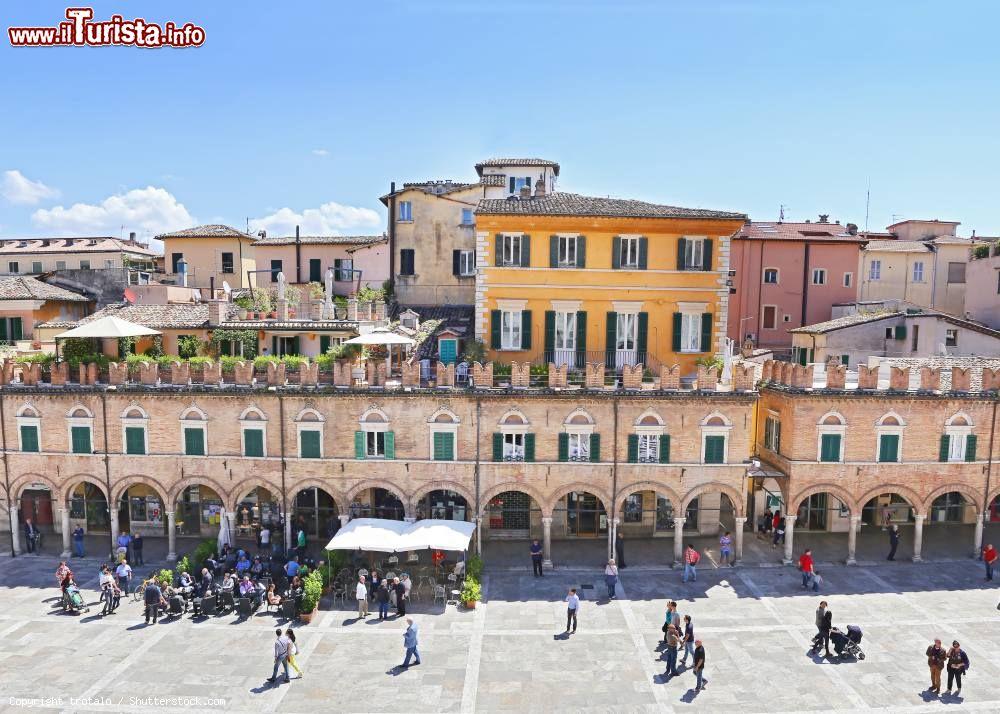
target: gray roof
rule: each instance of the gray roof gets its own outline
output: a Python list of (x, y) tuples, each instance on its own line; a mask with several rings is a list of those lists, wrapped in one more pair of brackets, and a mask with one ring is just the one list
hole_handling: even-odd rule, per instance
[[(387, 236), (383, 235), (348, 236), (319, 236), (300, 236), (298, 240), (301, 244), (322, 245), (368, 245), (388, 241)], [(295, 236), (269, 236), (255, 241), (255, 246), (261, 247), (270, 246), (294, 245), (297, 240)]]
[[(160, 304), (134, 304), (122, 303), (109, 306), (87, 317), (75, 322), (54, 320), (43, 324), (42, 327), (73, 327), (91, 322), (98, 319), (112, 315), (131, 322), (155, 329), (195, 329), (207, 327), (209, 318), (209, 307), (208, 303)], [(235, 319), (237, 310), (235, 305), (229, 304), (229, 319)]]
[(88, 302), (88, 298), (75, 292), (43, 282), (32, 277), (22, 276), (5, 276), (0, 278), (0, 300), (51, 300), (71, 302)]
[(560, 167), (559, 163), (554, 161), (538, 158), (492, 158), (479, 162), (474, 166), (479, 176), (483, 176), (483, 168), (488, 167), (553, 167), (555, 175), (559, 175)]
[(903, 369), (911, 368), (911, 375), (918, 373), (921, 367), (941, 370), (940, 375), (941, 379), (940, 386), (942, 392), (950, 391), (952, 386), (952, 377), (951, 368), (956, 367), (963, 369), (972, 368), (970, 374), (970, 391), (977, 392), (982, 390), (982, 368), (996, 369), (1000, 368), (1000, 358), (977, 357), (952, 357), (939, 356), (935, 357), (905, 358), (880, 358), (878, 363)]
[(392, 193), (388, 193), (380, 197), (380, 201), (387, 206), (389, 198), (410, 190), (418, 190), (431, 195), (445, 195), (461, 191), (477, 188), (485, 184), (478, 182), (472, 183), (456, 182), (450, 180), (435, 180), (419, 182), (405, 182), (401, 188)]
[(547, 215), (648, 218), (680, 218), (745, 220), (745, 214), (704, 209), (688, 208), (656, 204), (636, 200), (585, 196), (571, 193), (557, 192), (546, 196), (527, 199), (481, 199), (475, 213), (489, 215)]
[(156, 239), (173, 238), (217, 238), (222, 237), (245, 238), (254, 238), (247, 233), (222, 224), (209, 224), (157, 235)]
[(925, 241), (885, 240), (870, 240), (866, 247), (866, 251), (897, 252), (928, 252), (930, 249)]
[(788, 333), (813, 334), (822, 334), (857, 325), (880, 321), (886, 319), (904, 316), (908, 313), (902, 311), (882, 310), (880, 311), (854, 313), (830, 320), (789, 330)]

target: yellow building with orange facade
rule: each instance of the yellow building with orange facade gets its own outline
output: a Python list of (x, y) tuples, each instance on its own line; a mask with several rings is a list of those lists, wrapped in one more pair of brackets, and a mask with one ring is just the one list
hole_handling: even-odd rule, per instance
[(561, 192), (549, 193), (538, 183), (532, 196), (528, 191), (506, 199), (483, 199), (476, 212), (477, 240), (476, 336), (487, 345), (489, 358), (501, 362), (553, 363), (579, 369), (586, 363), (604, 362), (606, 370), (620, 370), (623, 365), (681, 365), (681, 376), (693, 373), (697, 358), (712, 358), (722, 350), (728, 315), (730, 238), (745, 221), (744, 214), (660, 205), (639, 201), (585, 196)]

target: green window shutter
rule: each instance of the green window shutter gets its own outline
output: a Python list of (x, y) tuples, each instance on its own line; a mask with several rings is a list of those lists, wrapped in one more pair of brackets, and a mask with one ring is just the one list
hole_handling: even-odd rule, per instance
[(294, 336), (292, 343), (292, 354), (297, 355), (301, 355), (300, 344), (300, 336)]
[(700, 352), (712, 352), (712, 337), (713, 313), (703, 313), (702, 316)]
[(456, 249), (452, 251), (452, 274), (458, 277), (461, 273), (461, 250)]
[(558, 433), (558, 461), (563, 462), (568, 462), (568, 449), (569, 435), (566, 433)]
[(251, 457), (261, 457), (264, 455), (263, 440), (263, 431), (260, 429), (248, 429), (243, 430), (244, 442), (244, 456)]
[(365, 459), (365, 432), (358, 430), (360, 431), (355, 431), (354, 437), (355, 455), (356, 459)]
[(331, 337), (328, 335), (320, 335), (320, 354), (326, 354), (329, 350), (331, 346)]
[(586, 268), (586, 236), (580, 235), (577, 239), (576, 268)]
[(554, 342), (555, 320), (555, 311), (547, 310), (544, 314), (544, 350), (545, 352), (544, 359), (548, 361), (554, 360)]
[(71, 426), (72, 450), (73, 453), (84, 454), (92, 453), (91, 436), (91, 431), (90, 427), (84, 426)]
[(972, 462), (976, 461), (977, 436), (973, 434), (969, 434), (966, 438), (965, 462)]
[(907, 335), (907, 329), (905, 324), (900, 325), (896, 325), (894, 329), (894, 336), (896, 340), (905, 340)]
[(200, 428), (184, 428), (185, 455), (205, 456), (204, 439), (204, 430)]
[(628, 434), (627, 451), (627, 461), (630, 463), (638, 463), (638, 434)]
[(677, 270), (685, 270), (686, 268), (685, 260), (686, 250), (686, 241), (683, 237), (678, 240), (677, 253)]
[(521, 237), (520, 267), (530, 267), (530, 235), (524, 234)]
[(321, 453), (320, 432), (312, 430), (304, 430), (300, 432), (300, 458), (321, 458)]
[(558, 257), (559, 237), (555, 235), (550, 235), (550, 267), (555, 268), (559, 266)]
[(12, 317), (10, 320), (10, 330), (11, 334), (10, 337), (11, 341), (21, 340), (23, 337), (23, 326), (21, 317)]
[(395, 454), (394, 431), (386, 431), (384, 434), (384, 459), (395, 459)]
[(713, 242), (709, 237), (703, 240), (703, 271), (711, 271), (713, 268), (712, 254)]
[(947, 462), (949, 458), (950, 442), (950, 435), (944, 434), (940, 436), (939, 451), (939, 462)]
[(638, 312), (637, 329), (637, 347), (638, 361), (643, 364), (648, 364), (646, 357), (648, 337), (648, 312)]
[(321, 260), (317, 258), (313, 258), (309, 260), (309, 278), (310, 282), (322, 282), (321, 267)]
[(23, 425), (20, 427), (21, 443), (21, 450), (24, 452), (39, 452), (38, 426), (33, 425)]
[(435, 432), (433, 435), (433, 459), (439, 461), (450, 461), (454, 459), (454, 434), (447, 432)]
[(615, 354), (617, 339), (617, 312), (613, 311), (607, 312), (605, 349), (606, 357), (606, 366), (613, 369), (615, 365)]
[(705, 463), (714, 464), (721, 464), (725, 463), (725, 437), (720, 435), (705, 436)]
[(894, 434), (885, 434), (880, 436), (879, 462), (890, 463), (898, 461), (898, 446), (899, 436)]
[(524, 436), (524, 451), (525, 455), (524, 458), (525, 462), (535, 462), (535, 435), (532, 433), (526, 433)]
[(577, 329), (576, 334), (576, 367), (580, 369), (584, 368), (586, 360), (586, 339), (587, 317), (586, 311), (578, 311), (576, 315), (576, 325)]
[(600, 434), (595, 432), (595, 433), (590, 434), (589, 443), (590, 448), (589, 461), (595, 463), (600, 462)]
[(495, 350), (499, 350), (501, 347), (501, 310), (491, 310), (491, 347)]
[(232, 356), (232, 347), (231, 349), (232, 342), (229, 340), (224, 340), (219, 343), (219, 350), (220, 356)]
[(502, 246), (502, 235), (498, 233), (494, 237), (494, 265), (498, 267), (503, 265)]
[(492, 442), (493, 462), (503, 462), (503, 434), (498, 432), (492, 434)]
[(664, 434), (659, 436), (659, 452), (658, 456), (659, 463), (663, 464), (670, 463), (670, 435)]
[(840, 462), (841, 439), (841, 435), (837, 434), (823, 434), (821, 437), (821, 447), (820, 462)]
[(681, 350), (682, 326), (682, 313), (676, 312), (673, 313), (672, 326), (672, 351), (678, 354)]
[(645, 236), (638, 238), (638, 268), (641, 270), (646, 270), (648, 266), (648, 240)]
[(280, 356), (278, 353), (278, 336), (272, 336), (272, 345), (271, 354), (274, 356)]
[(532, 344), (531, 338), (532, 324), (532, 310), (522, 310), (521, 313), (522, 324), (521, 337), (521, 349), (526, 350), (530, 349)]
[(7, 324), (8, 320), (4, 318), (0, 318), (0, 342), (6, 342), (8, 339)]
[(125, 431), (126, 453), (140, 455), (146, 453), (145, 444), (145, 429), (142, 427), (136, 427), (126, 427)]
[(612, 242), (612, 269), (619, 269), (621, 266), (620, 259), (621, 261), (621, 237), (615, 236)]
[(444, 435), (439, 432), (432, 433), (432, 460), (442, 460), (443, 445), (441, 437)]

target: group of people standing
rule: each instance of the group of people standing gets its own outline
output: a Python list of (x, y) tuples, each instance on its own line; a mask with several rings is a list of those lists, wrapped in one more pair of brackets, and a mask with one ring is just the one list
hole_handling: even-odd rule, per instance
[(376, 602), (379, 608), (379, 622), (388, 619), (388, 613), (390, 606), (394, 601), (398, 617), (406, 616), (406, 607), (409, 601), (412, 583), (408, 575), (404, 573), (401, 577), (387, 578), (380, 578), (377, 571), (372, 570), (370, 574), (370, 584), (365, 575), (359, 575), (355, 593), (358, 607), (358, 620), (368, 617), (369, 612), (368, 607), (370, 599)]
[(677, 610), (677, 601), (670, 601), (667, 606), (664, 624), (662, 630), (664, 634), (661, 646), (665, 650), (666, 660), (666, 669), (663, 676), (669, 679), (680, 674), (677, 668), (677, 658), (679, 650), (684, 652), (680, 662), (681, 668), (686, 668), (688, 656), (692, 657), (692, 669), (696, 678), (696, 691), (700, 691), (706, 688), (708, 681), (704, 676), (705, 662), (705, 651), (702, 641), (695, 638), (693, 622), (690, 616), (686, 614), (682, 619)]
[(959, 640), (954, 640), (951, 647), (946, 650), (942, 645), (941, 640), (936, 638), (926, 651), (927, 661), (931, 678), (931, 685), (927, 691), (940, 694), (941, 687), (941, 673), (943, 669), (947, 669), (947, 685), (946, 694), (952, 694), (953, 686), (957, 685), (955, 692), (956, 696), (960, 695), (962, 687), (962, 677), (968, 670), (970, 666), (969, 658), (960, 645)]

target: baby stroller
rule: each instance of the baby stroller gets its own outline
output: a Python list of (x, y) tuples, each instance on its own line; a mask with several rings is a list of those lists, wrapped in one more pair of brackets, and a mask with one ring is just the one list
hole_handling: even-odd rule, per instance
[(848, 625), (846, 634), (837, 628), (834, 628), (831, 632), (831, 642), (833, 643), (836, 654), (841, 657), (853, 657), (859, 660), (865, 660), (865, 655), (859, 646), (862, 639), (862, 632), (860, 626)]
[(77, 585), (74, 583), (69, 585), (63, 593), (63, 610), (72, 613), (79, 613), (89, 610)]

